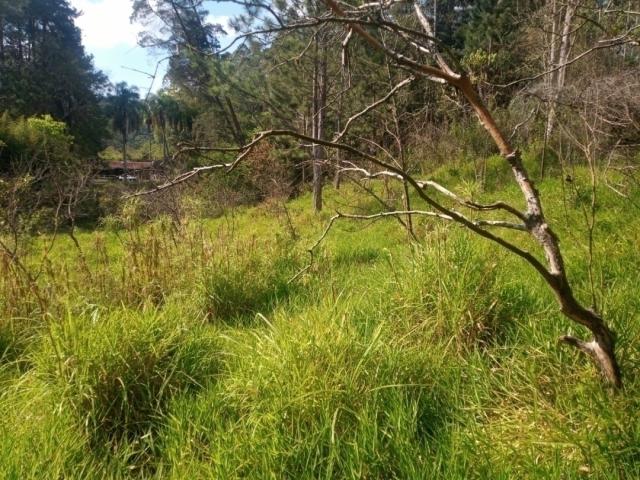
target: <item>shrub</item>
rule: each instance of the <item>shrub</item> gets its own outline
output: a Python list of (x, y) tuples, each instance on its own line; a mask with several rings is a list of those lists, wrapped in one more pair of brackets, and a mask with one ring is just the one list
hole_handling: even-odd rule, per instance
[(48, 166), (51, 162), (59, 164), (71, 162), (73, 158), (71, 151), (74, 138), (67, 133), (67, 127), (65, 123), (54, 120), (50, 115), (14, 119), (6, 113), (0, 116), (0, 136), (3, 148), (0, 148), (0, 169), (6, 171), (14, 170), (25, 164)]

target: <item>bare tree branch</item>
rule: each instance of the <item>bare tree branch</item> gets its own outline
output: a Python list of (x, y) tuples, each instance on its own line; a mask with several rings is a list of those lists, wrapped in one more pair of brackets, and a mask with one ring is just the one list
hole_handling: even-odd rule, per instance
[(180, 184), (185, 182), (198, 175), (203, 172), (221, 169), (226, 169), (228, 172), (234, 165), (232, 162), (227, 164), (222, 164), (199, 167), (197, 167), (189, 171), (179, 175), (173, 179), (163, 184), (157, 186), (149, 190), (134, 193), (124, 196), (125, 199), (153, 194)]
[(613, 39), (603, 40), (599, 42), (599, 44), (579, 54), (573, 58), (541, 73), (513, 81), (506, 84), (495, 84), (493, 85), (502, 88), (507, 88), (524, 82), (536, 80), (538, 79), (565, 68), (574, 63), (599, 50), (606, 49), (627, 44), (638, 45), (638, 41), (628, 37), (635, 30), (640, 29), (640, 25), (637, 25), (624, 34)]
[[(267, 138), (275, 136), (289, 136), (312, 144), (316, 144), (331, 148), (340, 149), (355, 156), (358, 156), (405, 179), (424, 201), (441, 214), (451, 217), (453, 221), (461, 224), (481, 236), (498, 244), (527, 261), (531, 265), (549, 282), (556, 282), (555, 277), (535, 256), (510, 242), (484, 229), (482, 225), (477, 224), (460, 213), (442, 205), (426, 193), (424, 188), (410, 175), (394, 165), (384, 162), (373, 156), (361, 151), (350, 145), (310, 137), (291, 130), (270, 130), (259, 133), (252, 142), (242, 147), (236, 148), (208, 148), (207, 151), (238, 151), (242, 152), (232, 164), (216, 165), (205, 167), (199, 167), (178, 177), (172, 181), (155, 188), (148, 192), (141, 192), (131, 196), (139, 196), (157, 192), (183, 182), (202, 172), (215, 169), (226, 168), (227, 172), (232, 170), (246, 155), (255, 145)], [(527, 224), (527, 229), (531, 231), (531, 226)]]
[(389, 100), (397, 92), (404, 87), (412, 83), (415, 79), (415, 77), (411, 76), (396, 85), (383, 97), (377, 101), (369, 105), (359, 112), (350, 117), (345, 124), (344, 128), (339, 133), (335, 135), (333, 141), (336, 142), (340, 141), (348, 131), (353, 123), (355, 121)]
[[(442, 194), (452, 199), (461, 205), (479, 211), (502, 210), (507, 211), (523, 221), (527, 220), (525, 215), (514, 207), (502, 201), (498, 201), (490, 204), (482, 204), (466, 199), (460, 197), (437, 182), (430, 180), (416, 180), (416, 183), (423, 189), (430, 187), (436, 190)], [(359, 167), (349, 162), (344, 162), (353, 166), (341, 169), (346, 172), (350, 171), (362, 173), (364, 177), (372, 179), (384, 176), (391, 177), (401, 180), (403, 176), (393, 172), (387, 171), (380, 171), (372, 173), (363, 168)]]

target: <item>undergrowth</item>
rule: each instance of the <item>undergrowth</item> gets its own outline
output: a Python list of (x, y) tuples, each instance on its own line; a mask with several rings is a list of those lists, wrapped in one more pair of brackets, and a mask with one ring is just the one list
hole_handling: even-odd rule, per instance
[[(593, 366), (583, 357), (556, 344), (558, 336), (578, 329), (562, 317), (544, 283), (521, 260), (458, 227), (416, 220), (417, 243), (411, 242), (397, 222), (338, 223), (311, 257), (306, 251), (323, 231), (333, 206), (371, 212), (374, 204), (355, 190), (327, 191), (327, 212), (318, 216), (309, 211), (307, 195), (287, 204), (287, 223), (294, 234), (283, 235), (281, 212), (262, 207), (246, 208), (214, 220), (193, 219), (177, 225), (164, 218), (149, 223), (110, 218), (100, 230), (77, 232), (78, 246), (60, 234), (34, 284), (28, 284), (7, 259), (2, 259), (0, 342), (0, 478), (305, 478), (448, 479), (486, 478), (631, 479), (640, 477), (640, 387), (636, 374), (640, 361), (638, 215), (628, 215), (630, 204), (607, 189), (600, 191), (594, 263), (595, 292), (588, 280), (587, 246), (579, 195), (568, 192), (558, 180), (550, 180), (540, 185), (549, 219), (559, 233), (577, 294), (584, 301), (595, 297), (598, 309), (618, 333), (619, 355), (627, 386), (615, 397), (603, 387)], [(485, 187), (460, 185), (479, 199), (492, 199), (504, 173), (489, 160)], [(50, 239), (33, 238), (25, 264), (36, 269)], [(451, 185), (462, 172), (450, 170), (438, 172)], [(533, 247), (514, 232), (507, 235), (527, 249)], [(507, 188), (503, 195), (517, 203), (517, 191)]]

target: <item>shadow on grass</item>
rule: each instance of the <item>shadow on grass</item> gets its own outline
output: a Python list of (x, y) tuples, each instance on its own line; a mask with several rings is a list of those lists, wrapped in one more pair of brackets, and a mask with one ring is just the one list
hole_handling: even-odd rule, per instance
[(268, 315), (279, 305), (300, 292), (305, 288), (300, 283), (291, 281), (299, 268), (299, 263), (293, 257), (287, 256), (274, 259), (254, 257), (242, 260), (212, 269), (205, 273), (201, 286), (203, 303), (202, 308), (207, 318), (214, 322), (219, 321), (230, 326), (249, 326), (254, 322), (256, 314)]
[[(46, 347), (38, 357), (38, 369), (51, 378), (56, 378), (63, 389), (60, 393), (64, 405), (72, 411), (80, 429), (85, 432), (88, 449), (98, 463), (122, 465), (132, 474), (149, 475), (156, 469), (161, 446), (157, 441), (160, 429), (164, 426), (170, 401), (176, 396), (194, 393), (216, 380), (220, 368), (218, 337), (215, 331), (209, 327), (186, 324), (174, 315), (160, 314), (154, 311), (142, 313), (122, 310), (95, 321), (81, 317), (71, 318), (54, 333), (57, 349)], [(60, 367), (54, 359), (59, 355), (62, 362)]]

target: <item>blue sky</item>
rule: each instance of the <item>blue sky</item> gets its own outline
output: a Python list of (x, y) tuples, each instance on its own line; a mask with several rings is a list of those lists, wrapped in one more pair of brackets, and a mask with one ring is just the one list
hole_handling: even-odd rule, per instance
[[(143, 93), (150, 87), (150, 77), (129, 69), (133, 69), (153, 73), (158, 60), (163, 54), (155, 54), (138, 46), (136, 40), (142, 26), (129, 23), (133, 0), (69, 0), (70, 4), (83, 14), (75, 21), (83, 36), (83, 43), (87, 52), (93, 55), (95, 66), (107, 74), (113, 83), (123, 81), (138, 86)], [(227, 2), (212, 2), (206, 2), (210, 15), (209, 22), (222, 24), (231, 36), (220, 40), (223, 45), (233, 37), (233, 31), (228, 28), (228, 20), (240, 11), (238, 5)], [(156, 81), (154, 91), (161, 87), (160, 82)]]

